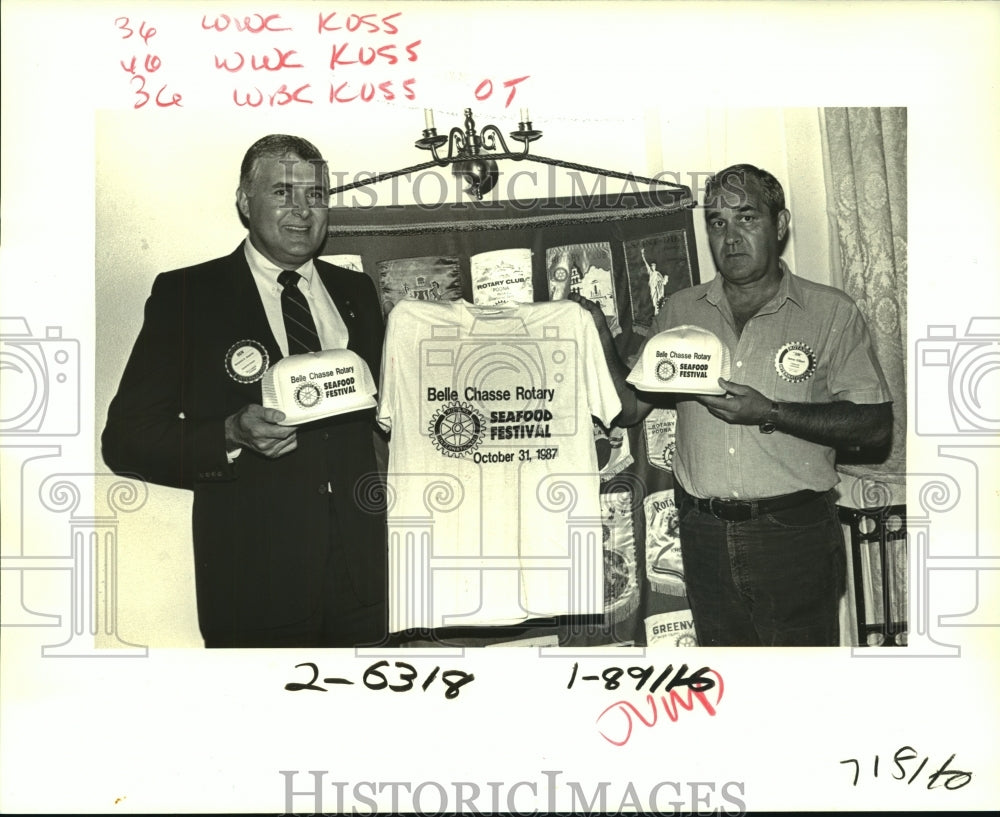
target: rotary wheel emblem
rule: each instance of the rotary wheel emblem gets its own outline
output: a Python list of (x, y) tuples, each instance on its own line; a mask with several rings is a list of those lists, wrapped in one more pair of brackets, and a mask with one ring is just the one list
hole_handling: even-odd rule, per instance
[(485, 433), (484, 419), (478, 411), (467, 403), (452, 402), (444, 405), (437, 411), (431, 420), (428, 430), (435, 445), (444, 456), (460, 457), (476, 449), (481, 443)]
[(315, 384), (307, 383), (298, 387), (294, 394), (295, 401), (301, 408), (310, 408), (314, 406), (319, 402), (321, 395), (319, 388)]
[(675, 364), (669, 360), (661, 360), (656, 367), (656, 376), (660, 381), (667, 382), (674, 378), (677, 372)]
[(665, 467), (669, 470), (672, 470), (673, 459), (675, 451), (675, 442), (671, 441), (664, 448), (661, 456)]
[(680, 635), (676, 640), (675, 645), (679, 647), (693, 647), (697, 646), (696, 638), (688, 634)]

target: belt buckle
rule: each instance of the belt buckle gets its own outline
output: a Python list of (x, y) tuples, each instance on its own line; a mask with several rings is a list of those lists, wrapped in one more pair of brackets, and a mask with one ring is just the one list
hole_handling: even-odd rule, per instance
[(715, 497), (710, 497), (708, 502), (708, 506), (709, 512), (712, 516), (718, 520), (722, 521), (726, 521), (715, 508), (715, 504), (719, 498)]
[[(726, 500), (716, 497), (710, 497), (708, 501), (708, 512), (715, 518), (721, 521), (746, 521), (756, 518), (757, 514), (756, 502), (752, 501)], [(729, 506), (730, 512), (726, 514), (722, 513)]]

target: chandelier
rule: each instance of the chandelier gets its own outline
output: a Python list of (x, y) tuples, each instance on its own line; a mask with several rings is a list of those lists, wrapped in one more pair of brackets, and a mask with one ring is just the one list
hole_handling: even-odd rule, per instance
[[(436, 130), (432, 109), (424, 109), (425, 126), (420, 139), (414, 143), (419, 149), (430, 150), (435, 164), (442, 167), (451, 165), (452, 173), (467, 182), (466, 192), (475, 196), (479, 200), (496, 185), (499, 173), (496, 159), (508, 158), (518, 160), (525, 158), (529, 151), (529, 144), (543, 136), (541, 131), (533, 129), (527, 109), (521, 109), (521, 120), (516, 130), (509, 133), (510, 139), (522, 143), (522, 150), (518, 152), (511, 151), (501, 131), (494, 125), (487, 125), (477, 132), (471, 108), (465, 108), (464, 113), (464, 128), (452, 127), (448, 135), (439, 135)], [(439, 151), (447, 143), (447, 155), (441, 156)]]

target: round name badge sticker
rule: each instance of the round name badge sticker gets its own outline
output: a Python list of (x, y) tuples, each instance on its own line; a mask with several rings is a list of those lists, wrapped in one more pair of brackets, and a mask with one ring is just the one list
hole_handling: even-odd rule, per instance
[(256, 340), (246, 339), (237, 342), (230, 347), (226, 354), (225, 367), (229, 376), (238, 383), (248, 384), (260, 381), (269, 364), (269, 356), (265, 346)]
[(784, 344), (778, 351), (775, 357), (775, 367), (779, 375), (788, 382), (795, 383), (803, 382), (811, 377), (816, 369), (816, 356), (809, 346), (802, 342), (797, 341)]
[(668, 382), (676, 376), (677, 370), (675, 364), (670, 360), (662, 360), (657, 363), (655, 372), (657, 379), (664, 382)]

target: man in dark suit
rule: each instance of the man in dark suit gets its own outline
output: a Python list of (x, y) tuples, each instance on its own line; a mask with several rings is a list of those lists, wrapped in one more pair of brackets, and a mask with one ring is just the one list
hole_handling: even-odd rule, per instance
[(103, 459), (114, 472), (193, 492), (193, 534), (199, 625), (207, 647), (349, 646), (380, 643), (386, 632), (386, 582), (383, 495), (376, 480), (372, 410), (349, 413), (296, 427), (281, 424), (282, 412), (262, 407), (261, 379), (266, 368), (290, 352), (277, 276), (292, 277), (307, 303), (322, 348), (348, 348), (363, 357), (378, 383), (383, 330), (381, 311), (373, 284), (367, 276), (316, 260), (327, 234), (329, 175), (321, 153), (304, 138), (271, 134), (252, 145), (243, 160), (236, 204), (249, 236), (231, 255), (157, 276), (146, 304), (144, 322), (111, 405), (102, 438)]

